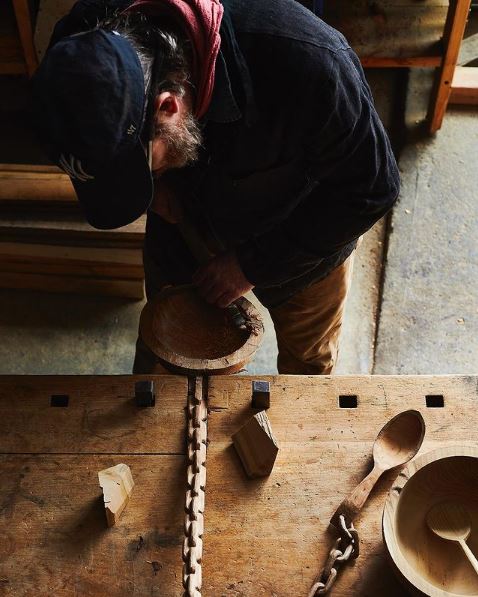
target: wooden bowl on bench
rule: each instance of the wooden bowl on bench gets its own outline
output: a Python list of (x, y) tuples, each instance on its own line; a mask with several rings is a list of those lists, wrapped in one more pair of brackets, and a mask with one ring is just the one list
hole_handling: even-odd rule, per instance
[(438, 503), (446, 501), (458, 502), (467, 509), (472, 525), (472, 531), (467, 543), (474, 553), (478, 555), (478, 447), (444, 447), (427, 453), (414, 460), (403, 469), (394, 483), (384, 508), (383, 523), (383, 534), (386, 547), (398, 575), (412, 594), (439, 597), (478, 596), (478, 577), (457, 543), (439, 538), (427, 526), (426, 517), (429, 510)]
[(234, 373), (240, 370), (250, 361), (260, 344), (264, 330), (263, 323), (258, 311), (252, 303), (243, 297), (235, 301), (248, 323), (243, 330), (235, 324), (230, 310), (216, 307), (205, 302), (192, 286), (178, 286), (165, 289), (144, 306), (140, 319), (140, 336), (146, 345), (166, 368), (174, 372), (185, 374), (217, 374)]

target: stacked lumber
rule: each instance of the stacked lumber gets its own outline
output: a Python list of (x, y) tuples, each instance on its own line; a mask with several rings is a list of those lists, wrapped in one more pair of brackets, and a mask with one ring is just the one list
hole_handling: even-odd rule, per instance
[(135, 299), (143, 299), (142, 247), (145, 223), (144, 217), (131, 225), (115, 230), (96, 230), (84, 220), (69, 178), (56, 167), (50, 166), (0, 165), (0, 288), (25, 289), (82, 294), (109, 295)]
[(450, 99), (450, 104), (457, 104), (478, 105), (478, 68), (473, 66), (457, 66), (454, 73), (451, 90)]

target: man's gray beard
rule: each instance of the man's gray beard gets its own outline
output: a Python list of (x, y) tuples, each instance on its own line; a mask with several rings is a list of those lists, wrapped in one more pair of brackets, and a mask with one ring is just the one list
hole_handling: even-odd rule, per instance
[(156, 134), (167, 144), (165, 169), (181, 168), (196, 161), (198, 158), (199, 149), (202, 143), (202, 134), (198, 122), (190, 112), (176, 124), (164, 123), (156, 128)]

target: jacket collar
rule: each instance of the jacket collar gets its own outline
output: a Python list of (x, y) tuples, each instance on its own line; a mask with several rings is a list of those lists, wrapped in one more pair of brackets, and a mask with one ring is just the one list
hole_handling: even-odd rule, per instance
[(221, 44), (219, 53), (216, 62), (215, 80), (212, 99), (204, 121), (210, 120), (220, 123), (227, 123), (234, 122), (243, 118), (245, 125), (249, 126), (258, 120), (258, 113), (254, 98), (252, 82), (249, 69), (237, 41), (231, 15), (231, 9), (229, 5), (229, 0), (222, 0), (224, 11), (220, 30)]
[(212, 98), (205, 120), (221, 123), (227, 123), (234, 122), (242, 118), (242, 113), (237, 102), (232, 90), (232, 87), (225, 59), (221, 50), (216, 60), (215, 80)]

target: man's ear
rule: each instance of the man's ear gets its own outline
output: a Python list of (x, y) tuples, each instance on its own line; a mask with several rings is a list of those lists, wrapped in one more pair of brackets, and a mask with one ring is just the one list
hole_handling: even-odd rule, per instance
[(179, 115), (181, 111), (181, 107), (180, 98), (172, 92), (164, 91), (155, 97), (155, 106), (154, 104), (156, 120), (160, 122), (163, 122), (170, 119), (173, 119)]

